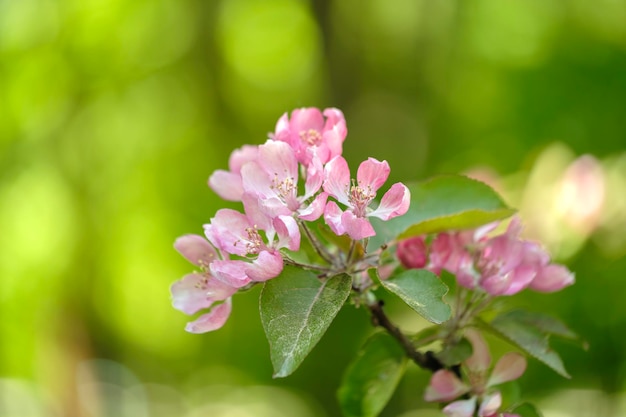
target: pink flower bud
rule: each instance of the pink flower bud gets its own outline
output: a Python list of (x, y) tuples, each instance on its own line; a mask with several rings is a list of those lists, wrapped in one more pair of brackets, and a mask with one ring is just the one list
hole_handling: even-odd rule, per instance
[(399, 260), (404, 267), (408, 269), (415, 269), (424, 268), (428, 261), (428, 251), (423, 236), (417, 236), (400, 241), (397, 246), (397, 251), (396, 253)]

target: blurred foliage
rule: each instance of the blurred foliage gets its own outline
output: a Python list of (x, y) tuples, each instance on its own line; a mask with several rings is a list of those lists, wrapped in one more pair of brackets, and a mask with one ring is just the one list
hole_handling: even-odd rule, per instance
[[(262, 143), (282, 113), (301, 106), (338, 107), (345, 111), (349, 132), (344, 154), (353, 166), (370, 155), (391, 162), (393, 181), (420, 179), (438, 173), (467, 172), (492, 184), (523, 214), (529, 236), (543, 239), (554, 254), (577, 272), (577, 285), (555, 295), (522, 293), (509, 302), (559, 316), (590, 343), (588, 353), (569, 345), (557, 345), (574, 379), (565, 381), (535, 361), (522, 381), (522, 393), (542, 405), (546, 416), (625, 416), (626, 304), (619, 300), (626, 291), (626, 23), (626, 0), (528, 0), (459, 2), (451, 0), (222, 0), (0, 0), (0, 416), (136, 416), (338, 416), (335, 390), (350, 359), (372, 329), (364, 312), (346, 307), (300, 369), (286, 380), (273, 380), (269, 353), (258, 316), (258, 288), (236, 297), (233, 316), (221, 331), (201, 336), (184, 333), (185, 317), (170, 307), (168, 286), (191, 268), (172, 248), (174, 238), (185, 233), (197, 233), (223, 203), (205, 185), (211, 171), (225, 167), (231, 150), (245, 143)], [(412, 367), (383, 415), (411, 417), (440, 415), (420, 399), (427, 375)], [(424, 326), (400, 306), (390, 305), (395, 318), (407, 329)]]

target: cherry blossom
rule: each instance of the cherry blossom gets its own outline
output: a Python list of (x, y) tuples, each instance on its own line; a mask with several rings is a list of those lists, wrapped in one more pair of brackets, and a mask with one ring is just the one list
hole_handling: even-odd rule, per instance
[(356, 181), (350, 179), (350, 172), (346, 160), (339, 155), (325, 165), (325, 180), (322, 186), (326, 192), (347, 208), (343, 212), (335, 202), (331, 201), (327, 203), (324, 214), (325, 221), (337, 235), (348, 234), (352, 239), (357, 240), (373, 236), (375, 232), (367, 217), (374, 216), (383, 220), (387, 220), (406, 213), (410, 203), (410, 193), (407, 187), (401, 183), (395, 183), (383, 196), (380, 203), (376, 209), (372, 210), (369, 206), (376, 196), (378, 190), (388, 178), (390, 171), (388, 163), (371, 158), (361, 163), (358, 169)]
[(258, 152), (258, 146), (248, 145), (244, 146), (232, 152), (229, 159), (229, 171), (223, 170), (216, 170), (210, 177), (208, 183), (211, 188), (222, 198), (229, 201), (241, 201), (243, 193), (243, 188), (241, 174), (242, 167), (247, 163), (256, 159)]

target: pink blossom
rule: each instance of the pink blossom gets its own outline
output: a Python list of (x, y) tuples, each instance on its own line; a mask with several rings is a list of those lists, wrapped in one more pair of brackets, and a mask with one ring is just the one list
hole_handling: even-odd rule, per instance
[[(248, 259), (242, 260), (217, 260), (210, 264), (211, 273), (218, 279), (227, 284), (237, 288), (243, 287), (252, 281), (265, 281), (279, 275), (283, 267), (283, 261), (279, 249), (285, 247), (296, 251), (299, 247), (299, 234), (296, 234), (297, 226), (294, 219), (289, 216), (280, 216), (271, 220), (264, 217), (252, 205), (248, 215), (229, 209), (220, 209), (210, 223), (204, 226), (206, 236), (213, 245), (227, 253)], [(252, 221), (256, 217), (260, 223)]]
[(313, 200), (312, 198), (321, 189), (323, 178), (323, 168), (318, 158), (314, 157), (306, 170), (306, 179), (303, 196), (298, 196), (298, 184), (299, 176), (297, 159), (291, 147), (287, 143), (270, 140), (259, 147), (257, 160), (246, 164), (241, 170), (243, 188), (245, 192), (257, 198), (260, 207), (271, 219), (280, 215), (295, 215), (303, 220), (314, 221), (322, 215), (327, 196), (326, 193), (320, 193)]
[(556, 264), (550, 264), (542, 267), (530, 284), (530, 288), (536, 291), (545, 292), (553, 292), (558, 291), (567, 286), (572, 285), (575, 281), (575, 275), (564, 266)]
[(465, 333), (473, 348), (473, 353), (463, 364), (467, 374), (469, 385), (459, 379), (456, 374), (446, 369), (440, 370), (434, 373), (426, 389), (424, 399), (428, 401), (447, 402), (468, 393), (472, 394), (471, 399), (455, 401), (447, 405), (442, 412), (451, 417), (473, 417), (478, 404), (478, 417), (493, 417), (497, 416), (502, 403), (501, 394), (496, 390), (491, 390), (493, 386), (519, 378), (524, 372), (526, 368), (526, 360), (522, 355), (512, 352), (506, 354), (500, 358), (490, 373), (491, 356), (486, 343), (479, 332), (470, 329)]
[[(203, 333), (221, 328), (229, 316), (231, 309), (231, 296), (238, 290), (218, 280), (209, 272), (210, 265), (219, 258), (214, 248), (203, 237), (196, 235), (186, 235), (177, 239), (174, 246), (185, 258), (195, 265), (200, 267), (201, 271), (186, 275), (171, 286), (172, 302), (173, 307), (189, 315), (204, 309), (211, 310), (194, 321), (187, 324), (186, 330), (193, 333)], [(222, 304), (214, 305), (218, 301), (224, 301)]]
[(357, 172), (357, 182), (351, 181), (347, 162), (342, 156), (336, 156), (325, 167), (325, 179), (323, 186), (325, 191), (343, 205), (348, 207), (343, 212), (335, 202), (328, 202), (324, 214), (325, 221), (337, 235), (348, 234), (352, 239), (357, 240), (373, 236), (375, 232), (367, 217), (373, 216), (386, 220), (405, 214), (409, 207), (410, 201), (410, 193), (407, 187), (400, 183), (396, 183), (384, 194), (378, 207), (374, 211), (368, 207), (374, 199), (378, 190), (388, 178), (390, 170), (388, 163), (371, 158), (361, 163)]
[(258, 152), (258, 146), (248, 145), (244, 146), (232, 152), (229, 159), (229, 171), (223, 170), (216, 170), (210, 177), (208, 183), (210, 187), (222, 198), (229, 201), (240, 201), (243, 194), (243, 188), (241, 176), (241, 169), (247, 163), (256, 159)]
[(274, 134), (269, 136), (273, 139), (287, 143), (292, 147), (299, 162), (308, 167), (315, 154), (323, 165), (336, 156), (341, 155), (343, 142), (347, 134), (346, 123), (342, 112), (335, 108), (327, 108), (322, 112), (316, 108), (302, 108), (292, 111), (290, 120), (286, 112), (277, 122)]

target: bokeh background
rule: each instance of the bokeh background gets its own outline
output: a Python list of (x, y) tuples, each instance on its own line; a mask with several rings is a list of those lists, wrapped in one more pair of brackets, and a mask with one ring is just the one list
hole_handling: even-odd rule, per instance
[[(169, 284), (192, 269), (171, 247), (176, 236), (197, 232), (224, 205), (205, 184), (213, 169), (225, 168), (231, 150), (246, 143), (262, 144), (281, 114), (299, 106), (338, 107), (345, 112), (349, 133), (343, 149), (352, 168), (369, 155), (390, 161), (393, 181), (419, 180), (438, 173), (468, 173), (492, 183), (523, 216), (528, 237), (541, 239), (559, 261), (567, 263), (577, 274), (577, 284), (557, 294), (522, 293), (511, 298), (511, 304), (558, 315), (589, 342), (589, 351), (555, 341), (573, 378), (566, 381), (534, 360), (520, 385), (525, 397), (540, 405), (546, 417), (626, 416), (626, 255), (626, 0), (473, 0), (323, 0), (0, 0), (0, 417), (188, 417), (339, 416), (335, 392), (348, 361), (371, 329), (366, 313), (347, 306), (301, 368), (288, 379), (273, 381), (269, 353), (258, 315), (258, 288), (235, 297), (233, 316), (221, 331), (199, 336), (182, 331), (188, 318), (170, 307)], [(419, 417), (441, 415), (420, 399), (427, 375), (412, 365), (383, 416)], [(393, 317), (407, 329), (421, 326), (404, 309), (390, 305)]]

